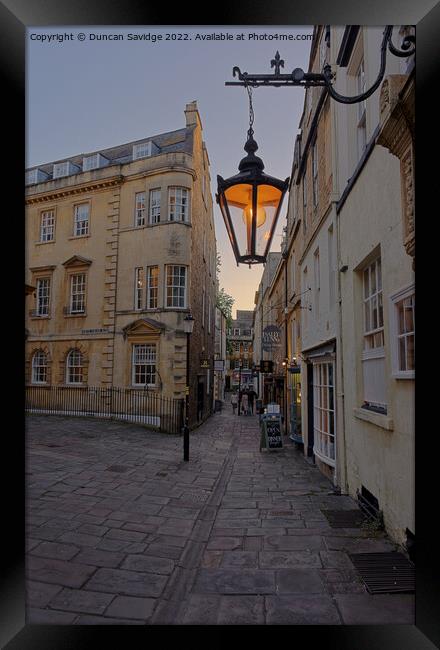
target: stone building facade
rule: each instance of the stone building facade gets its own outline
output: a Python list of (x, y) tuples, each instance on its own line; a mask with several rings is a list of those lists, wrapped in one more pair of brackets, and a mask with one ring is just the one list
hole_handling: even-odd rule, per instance
[[(293, 156), (285, 234), (278, 264), (265, 291), (260, 287), (256, 297), (256, 330), (263, 331), (258, 313), (278, 305), (271, 322), (285, 324), (288, 335), (286, 362), (296, 367), (286, 376), (291, 439), (303, 443), (304, 452), (341, 492), (355, 497), (382, 515), (387, 532), (401, 545), (415, 536), (414, 503), (414, 382), (415, 314), (414, 265), (414, 57), (401, 58), (388, 54), (382, 87), (364, 101), (348, 105), (330, 99), (325, 88), (308, 88)], [(335, 90), (343, 96), (359, 95), (374, 83), (379, 69), (383, 28), (315, 26), (308, 72), (320, 72), (327, 62), (335, 73)], [(407, 33), (408, 28), (395, 29), (394, 39)], [(277, 362), (276, 353), (267, 356)], [(284, 298), (285, 312), (279, 310)]]
[[(190, 422), (202, 421), (210, 412), (212, 404), (216, 282), (215, 271), (216, 247), (208, 158), (196, 101), (186, 105), (186, 124), (184, 128), (96, 152), (75, 156), (27, 170), (26, 179), (26, 282), (36, 287), (35, 296), (28, 297), (26, 325), (28, 332), (26, 344), (27, 382), (38, 384), (141, 387), (166, 397), (184, 398), (186, 382), (186, 336), (183, 330), (183, 319), (190, 311), (195, 320), (190, 349)], [(206, 368), (201, 367), (201, 358), (209, 360)]]
[(253, 367), (254, 363), (253, 337), (254, 325), (253, 320), (254, 314), (253, 310), (236, 310), (236, 318), (232, 320), (232, 325), (227, 335), (228, 344), (227, 365), (227, 372), (229, 379), (228, 383), (230, 389), (237, 389), (240, 387), (249, 387), (254, 385)]

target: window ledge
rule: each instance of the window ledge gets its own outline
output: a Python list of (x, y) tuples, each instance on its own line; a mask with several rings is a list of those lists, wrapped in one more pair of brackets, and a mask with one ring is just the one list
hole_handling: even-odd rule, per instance
[(374, 412), (367, 409), (361, 407), (353, 409), (354, 416), (359, 419), (363, 420), (380, 427), (386, 430), (393, 431), (394, 427), (393, 419), (387, 415)]
[(52, 240), (43, 241), (39, 240), (35, 242), (35, 245), (42, 245), (55, 243), (56, 240), (54, 239), (50, 239)]
[(401, 372), (396, 372), (392, 374), (393, 379), (402, 380), (415, 379), (415, 371), (399, 371)]
[(82, 238), (87, 238), (91, 236), (90, 234), (85, 234), (87, 235), (75, 235), (68, 237), (68, 240), (74, 240)]
[(82, 312), (80, 313), (67, 313), (63, 314), (65, 318), (83, 318), (87, 316), (86, 312)]

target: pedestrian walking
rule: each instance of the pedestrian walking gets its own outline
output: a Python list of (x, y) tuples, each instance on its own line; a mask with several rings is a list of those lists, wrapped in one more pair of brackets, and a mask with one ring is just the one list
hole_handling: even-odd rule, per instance
[(236, 392), (233, 392), (231, 396), (231, 401), (233, 414), (235, 415), (237, 409), (238, 401), (238, 396)]
[(253, 416), (254, 410), (254, 402), (257, 395), (254, 389), (253, 388), (249, 391), (248, 396), (249, 406), (250, 412)]
[(247, 392), (243, 392), (242, 397), (241, 404), (242, 402), (242, 410), (244, 415), (248, 415), (249, 402), (248, 401), (248, 396)]

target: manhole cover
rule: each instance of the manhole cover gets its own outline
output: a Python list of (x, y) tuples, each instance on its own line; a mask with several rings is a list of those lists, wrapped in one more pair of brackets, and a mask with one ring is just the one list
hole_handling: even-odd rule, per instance
[(372, 594), (383, 593), (406, 593), (415, 591), (415, 566), (403, 554), (396, 552), (385, 552), (383, 553), (371, 553), (349, 554), (350, 559), (357, 570), (368, 591)]
[(127, 466), (119, 465), (115, 465), (108, 467), (106, 471), (118, 472), (120, 473), (124, 472), (128, 470), (128, 468)]
[(359, 510), (352, 509), (350, 510), (321, 510), (329, 522), (330, 527), (335, 528), (351, 528), (360, 527), (365, 519), (364, 514)]

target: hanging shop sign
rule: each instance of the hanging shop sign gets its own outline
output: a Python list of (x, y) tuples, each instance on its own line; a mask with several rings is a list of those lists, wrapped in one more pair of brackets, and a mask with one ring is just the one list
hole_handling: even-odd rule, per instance
[(200, 368), (210, 368), (210, 363), (209, 359), (205, 358), (204, 358), (200, 360)]
[(262, 338), (263, 350), (270, 352), (280, 348), (281, 344), (281, 330), (278, 326), (274, 325), (269, 325), (264, 328)]
[(214, 360), (214, 370), (217, 371), (222, 372), (224, 371), (225, 361), (223, 360)]

